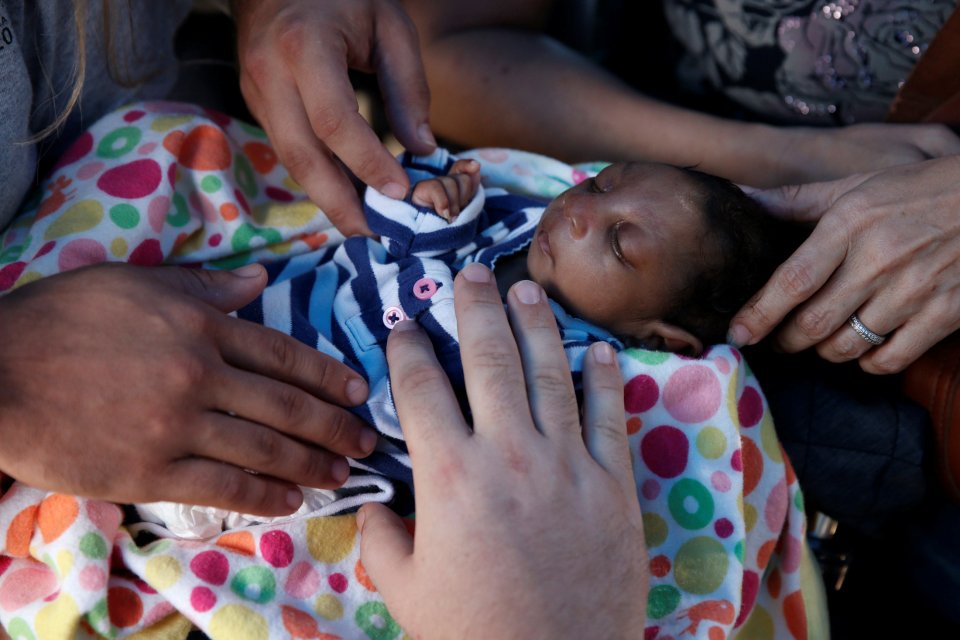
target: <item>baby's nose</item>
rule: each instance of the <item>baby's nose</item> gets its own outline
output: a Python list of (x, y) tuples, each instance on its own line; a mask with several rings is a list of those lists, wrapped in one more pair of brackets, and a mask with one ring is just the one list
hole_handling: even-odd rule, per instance
[(592, 226), (596, 226), (598, 215), (593, 202), (591, 203), (589, 198), (573, 197), (575, 198), (569, 198), (565, 204), (564, 212), (570, 223), (570, 234), (573, 239), (578, 240), (586, 236)]

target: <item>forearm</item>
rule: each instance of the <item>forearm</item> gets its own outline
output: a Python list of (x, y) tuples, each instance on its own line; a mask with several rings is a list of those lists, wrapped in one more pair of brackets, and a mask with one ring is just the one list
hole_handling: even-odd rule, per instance
[(698, 168), (744, 182), (763, 185), (768, 167), (777, 160), (770, 155), (783, 147), (774, 141), (779, 132), (767, 126), (728, 121), (658, 102), (642, 95), (576, 53), (535, 32), (504, 28), (458, 30), (424, 37), (424, 58), (432, 94), (431, 122), (437, 133), (468, 146), (505, 146), (528, 149), (568, 161), (644, 159)]

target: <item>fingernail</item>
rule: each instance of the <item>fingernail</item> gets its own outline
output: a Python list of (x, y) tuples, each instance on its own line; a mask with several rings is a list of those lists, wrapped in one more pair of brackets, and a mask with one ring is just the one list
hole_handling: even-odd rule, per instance
[(727, 336), (727, 342), (736, 347), (741, 347), (749, 343), (752, 337), (751, 332), (741, 325), (733, 325), (730, 329)]
[(593, 345), (592, 352), (594, 359), (598, 364), (609, 365), (613, 363), (614, 356), (614, 352), (611, 346), (605, 342), (598, 342)]
[(380, 192), (391, 198), (398, 200), (402, 200), (406, 194), (406, 189), (400, 183), (391, 182), (384, 185)]
[(529, 305), (537, 304), (541, 300), (540, 291), (540, 287), (536, 284), (530, 281), (525, 280), (518, 282), (515, 286), (516, 297), (523, 303)]
[(476, 283), (489, 283), (490, 279), (490, 272), (488, 268), (478, 263), (472, 263), (463, 268), (461, 272), (468, 281)]
[(426, 144), (431, 146), (436, 147), (437, 145), (436, 139), (432, 133), (430, 126), (426, 123), (420, 125), (418, 129), (418, 136), (422, 142)]
[(349, 474), (349, 467), (346, 461), (342, 459), (336, 459), (331, 465), (331, 475), (335, 481), (341, 484), (345, 482)]
[(231, 270), (231, 274), (244, 278), (250, 278), (258, 276), (262, 273), (263, 267), (257, 263), (253, 263)]
[(360, 436), (360, 443), (361, 450), (368, 454), (374, 450), (377, 444), (378, 438), (377, 433), (372, 430), (364, 430)]
[(351, 378), (346, 385), (346, 394), (351, 406), (355, 406), (361, 404), (367, 399), (368, 393), (368, 387), (366, 382), (360, 378)]
[(417, 322), (412, 319), (405, 319), (395, 324), (392, 331), (402, 332), (413, 331), (417, 329)]
[(302, 502), (302, 492), (298, 489), (290, 489), (287, 493), (286, 498), (286, 502), (289, 507), (293, 509), (297, 509), (301, 506)]
[(356, 514), (356, 526), (358, 531), (362, 533), (363, 525), (365, 518), (365, 510), (361, 508)]

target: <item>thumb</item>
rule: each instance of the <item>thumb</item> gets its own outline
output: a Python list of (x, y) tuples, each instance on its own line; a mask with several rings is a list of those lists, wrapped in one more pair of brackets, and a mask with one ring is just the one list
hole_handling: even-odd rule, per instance
[[(407, 530), (400, 517), (383, 505), (375, 503), (368, 503), (361, 508), (357, 515), (357, 525), (360, 532), (360, 559), (368, 575), (390, 606), (391, 610), (398, 619), (402, 618), (402, 607), (404, 598), (412, 579), (410, 562), (413, 551), (413, 538)], [(400, 616), (394, 609), (400, 607)]]
[(252, 264), (229, 271), (185, 268), (181, 267), (167, 267), (151, 270), (154, 277), (158, 278), (169, 287), (196, 298), (226, 313), (240, 308), (252, 301), (262, 292), (267, 282), (266, 272), (262, 265)]

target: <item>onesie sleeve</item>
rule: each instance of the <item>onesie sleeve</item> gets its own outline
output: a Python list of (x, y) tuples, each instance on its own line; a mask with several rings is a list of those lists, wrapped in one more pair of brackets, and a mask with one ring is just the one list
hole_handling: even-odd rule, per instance
[[(368, 225), (373, 232), (381, 237), (381, 242), (390, 254), (396, 257), (404, 257), (416, 254), (422, 257), (435, 257), (458, 249), (473, 241), (478, 231), (485, 198), (483, 188), (479, 186), (475, 196), (453, 221), (449, 222), (431, 208), (418, 206), (408, 199), (396, 200), (388, 197), (369, 186), (365, 192), (364, 207)], [(413, 185), (423, 180), (446, 175), (456, 159), (445, 149), (439, 149), (429, 156), (415, 156), (405, 153), (399, 158)]]

